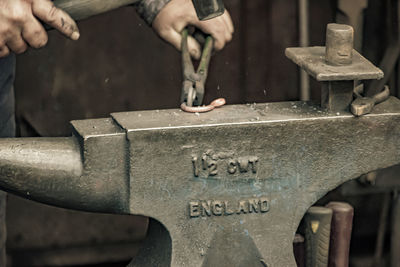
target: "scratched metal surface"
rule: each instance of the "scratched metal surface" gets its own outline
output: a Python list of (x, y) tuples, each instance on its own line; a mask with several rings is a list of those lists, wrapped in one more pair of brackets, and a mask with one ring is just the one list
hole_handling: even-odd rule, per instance
[[(35, 200), (74, 209), (143, 215), (153, 217), (148, 243), (130, 266), (295, 266), (292, 245), (294, 234), (305, 211), (324, 194), (346, 181), (371, 171), (400, 164), (400, 101), (393, 97), (377, 106), (372, 114), (356, 118), (347, 113), (329, 113), (310, 103), (296, 102), (227, 106), (208, 114), (185, 114), (175, 110), (163, 110), (114, 113), (111, 118), (74, 121), (74, 136), (68, 141), (64, 138), (22, 139), (0, 139), (0, 187)], [(58, 169), (56, 177), (51, 175), (56, 171), (48, 165), (50, 152), (53, 162), (64, 159), (67, 150), (73, 166), (65, 162), (65, 173)], [(26, 166), (17, 160), (19, 153), (32, 156)], [(50, 142), (60, 143), (63, 149), (50, 150)], [(1, 155), (13, 155), (5, 159)]]
[[(181, 113), (176, 110), (111, 114), (127, 132), (130, 145), (130, 213), (141, 214), (157, 219), (168, 229), (172, 243), (171, 266), (295, 266), (292, 254), (292, 240), (300, 220), (309, 206), (326, 193), (345, 181), (357, 177), (362, 173), (396, 164), (400, 161), (399, 144), (399, 101), (394, 98), (377, 108), (374, 114), (361, 118), (355, 118), (348, 113), (326, 113), (316, 106), (295, 102), (272, 104), (229, 106), (212, 113), (198, 115)], [(131, 266), (142, 266), (149, 262), (147, 258), (138, 258)], [(259, 204), (256, 212), (251, 204), (255, 202)], [(267, 207), (263, 210), (264, 201), (267, 201)], [(157, 252), (150, 258), (157, 259)]]
[[(122, 127), (128, 131), (141, 131), (149, 129), (168, 128), (175, 128), (203, 126), (207, 125), (212, 126), (227, 124), (225, 125), (253, 123), (260, 123), (287, 120), (297, 120), (315, 118), (326, 118), (337, 117), (336, 112), (328, 112), (316, 103), (295, 101), (297, 102), (265, 103), (258, 103), (243, 105), (229, 105), (216, 109), (211, 112), (194, 114), (184, 112), (178, 109), (145, 111), (141, 111), (114, 113), (110, 114)], [(348, 113), (343, 113), (342, 116), (353, 116)]]
[(318, 47), (294, 48), (287, 48), (285, 51), (286, 56), (302, 67), (310, 75), (318, 81), (330, 81), (353, 80), (357, 80), (380, 79), (384, 76), (383, 72), (361, 55), (357, 51), (353, 49), (353, 59), (352, 64), (348, 65), (336, 66), (327, 64), (325, 58), (325, 47), (316, 46)]

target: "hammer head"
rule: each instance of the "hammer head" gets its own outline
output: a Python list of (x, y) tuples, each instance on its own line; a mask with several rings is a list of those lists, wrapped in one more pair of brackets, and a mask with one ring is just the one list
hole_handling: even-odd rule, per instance
[(199, 20), (206, 20), (214, 18), (223, 14), (225, 10), (222, 0), (192, 0)]

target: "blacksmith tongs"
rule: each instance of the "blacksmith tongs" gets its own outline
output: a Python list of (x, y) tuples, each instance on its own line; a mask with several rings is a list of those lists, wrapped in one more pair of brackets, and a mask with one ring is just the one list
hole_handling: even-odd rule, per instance
[(214, 42), (211, 36), (206, 37), (199, 65), (196, 73), (189, 53), (188, 44), (188, 30), (184, 29), (182, 32), (182, 45), (181, 43), (182, 57), (183, 81), (181, 95), (181, 110), (188, 112), (205, 112), (210, 111), (225, 104), (225, 99), (221, 98), (214, 100), (210, 105), (202, 106), (205, 90), (205, 82), (207, 78), (208, 68), (210, 61)]
[(356, 87), (355, 88), (353, 92), (355, 96), (355, 100), (352, 102), (351, 107), (351, 112), (356, 116), (361, 116), (370, 113), (373, 109), (375, 105), (380, 103), (388, 99), (390, 95), (390, 91), (388, 86), (384, 86), (384, 89), (379, 93), (371, 97), (366, 97), (362, 95), (364, 92), (364, 86), (365, 85), (361, 84)]

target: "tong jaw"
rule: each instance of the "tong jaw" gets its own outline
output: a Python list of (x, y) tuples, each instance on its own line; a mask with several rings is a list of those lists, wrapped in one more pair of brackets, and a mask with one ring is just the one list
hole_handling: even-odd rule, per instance
[(194, 70), (194, 66), (189, 53), (188, 44), (188, 30), (184, 29), (182, 32), (182, 59), (183, 79), (181, 95), (181, 102), (186, 104), (189, 107), (202, 105), (205, 91), (205, 87), (204, 85), (207, 78), (208, 72), (208, 68), (211, 57), (213, 46), (213, 39), (210, 35), (206, 38), (202, 54), (199, 65), (197, 71)]

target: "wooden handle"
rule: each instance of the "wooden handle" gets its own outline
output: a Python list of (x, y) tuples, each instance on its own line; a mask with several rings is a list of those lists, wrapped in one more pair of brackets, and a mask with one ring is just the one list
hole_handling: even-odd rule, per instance
[(104, 13), (118, 8), (124, 6), (132, 4), (139, 1), (137, 0), (55, 0), (54, 2), (55, 6), (59, 7), (65, 11), (75, 20), (80, 20), (88, 18), (92, 16)]
[(354, 211), (353, 207), (347, 203), (343, 202), (331, 202), (326, 205), (326, 207), (332, 209), (333, 213), (331, 227), (331, 238), (330, 242), (329, 263), (329, 267), (348, 267), (349, 263), (349, 255), (351, 234), (352, 230), (352, 226)]
[(332, 210), (328, 208), (314, 206), (309, 209), (305, 215), (304, 219), (305, 225), (305, 235), (306, 257), (306, 267), (328, 267), (328, 262), (330, 235), (332, 214)]

